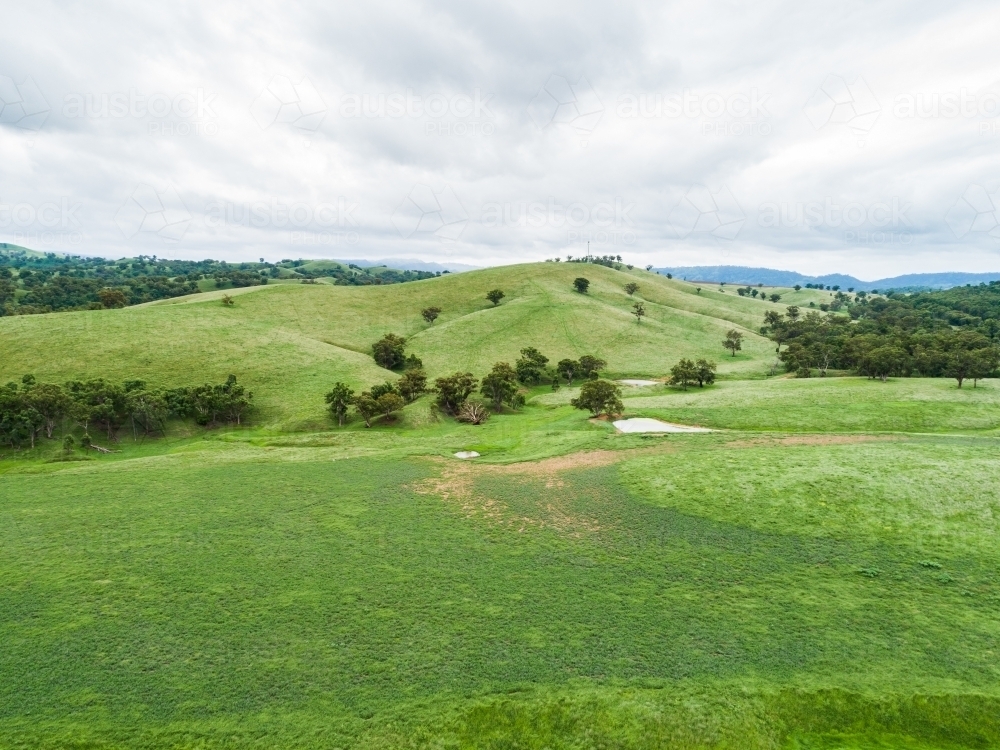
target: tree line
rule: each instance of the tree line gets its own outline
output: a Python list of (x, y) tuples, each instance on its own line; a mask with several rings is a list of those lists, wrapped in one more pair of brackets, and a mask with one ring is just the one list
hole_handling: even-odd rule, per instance
[[(20, 383), (10, 382), (0, 388), (0, 443), (16, 448), (27, 446), (34, 447), (40, 438), (52, 439), (57, 428), (69, 422), (83, 431), (83, 446), (91, 446), (91, 430), (98, 432), (110, 442), (117, 442), (126, 426), (133, 437), (163, 435), (169, 418), (192, 419), (200, 425), (212, 427), (224, 424), (242, 424), (253, 409), (253, 394), (237, 383), (235, 375), (230, 375), (224, 383), (159, 390), (138, 379), (114, 382), (101, 378), (83, 381), (75, 380), (60, 384), (40, 382), (31, 374), (23, 376)], [(66, 435), (71, 446), (73, 437)]]
[(784, 315), (774, 311), (767, 312), (762, 330), (776, 345), (776, 350), (787, 371), (808, 378), (814, 369), (823, 377), (830, 369), (852, 371), (870, 378), (885, 380), (892, 376), (951, 377), (957, 379), (959, 388), (968, 378), (975, 384), (979, 379), (994, 376), (1000, 363), (1000, 354), (987, 322), (961, 327), (950, 325), (946, 316), (935, 311), (923, 310), (909, 301), (878, 298), (862, 305), (858, 304), (851, 307), (849, 316), (808, 312), (804, 316), (796, 306), (789, 307)]

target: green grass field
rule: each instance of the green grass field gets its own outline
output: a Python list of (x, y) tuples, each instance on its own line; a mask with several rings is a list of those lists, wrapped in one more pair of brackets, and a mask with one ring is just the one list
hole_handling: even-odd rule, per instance
[[(0, 453), (0, 748), (308, 748), (550, 750), (686, 748), (915, 749), (1000, 747), (1000, 480), (997, 384), (961, 388), (946, 380), (764, 377), (774, 347), (752, 332), (770, 304), (637, 273), (650, 315), (640, 326), (629, 314), (622, 273), (595, 267), (539, 263), (382, 287), (283, 285), (237, 291), (237, 307), (224, 309), (213, 294), (122, 310), (0, 319), (3, 377), (140, 376), (168, 385), (236, 373), (259, 393), (263, 417), (245, 429), (206, 431), (175, 424), (165, 438), (119, 444), (120, 453), (64, 456), (52, 442), (33, 451)], [(522, 413), (497, 415), (478, 428), (434, 415), (427, 396), (408, 406), (397, 424), (335, 428), (323, 414), (322, 393), (337, 378), (366, 386), (386, 378), (363, 348), (387, 330), (407, 334), (433, 375), (467, 367), (478, 373), (530, 343), (556, 358), (590, 351), (606, 357), (613, 375), (662, 376), (678, 356), (711, 356), (721, 363), (719, 384), (682, 393), (660, 385), (626, 390), (625, 414), (713, 427), (708, 434), (625, 435), (567, 405), (577, 389), (535, 389)], [(734, 325), (747, 331), (746, 351), (728, 361), (719, 342)], [(586, 298), (566, 288), (582, 268), (594, 284)], [(437, 303), (446, 311), (431, 328), (418, 317), (421, 307)], [(509, 295), (496, 310), (482, 296), (497, 285)], [(472, 463), (451, 456), (469, 448), (483, 455)]]

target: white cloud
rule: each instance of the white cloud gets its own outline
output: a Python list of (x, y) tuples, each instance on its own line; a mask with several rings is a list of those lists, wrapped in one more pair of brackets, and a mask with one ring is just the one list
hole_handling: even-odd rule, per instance
[[(992, 30), (1000, 26), (1000, 8), (985, 2), (812, 5), (773, 2), (744, 7), (707, 4), (522, 2), (481, 6), (464, 3), (283, 4), (252, 2), (190, 7), (97, 3), (85, 7), (41, 2), (9, 9), (0, 39), (0, 240), (48, 249), (111, 255), (168, 254), (192, 258), (411, 257), (484, 265), (579, 253), (589, 239), (593, 250), (664, 265), (739, 263), (874, 277), (911, 270), (1000, 270), (994, 223), (1000, 179), (1000, 102)], [(51, 227), (38, 218), (48, 205), (73, 206), (71, 227)], [(632, 206), (623, 218), (606, 207)]]

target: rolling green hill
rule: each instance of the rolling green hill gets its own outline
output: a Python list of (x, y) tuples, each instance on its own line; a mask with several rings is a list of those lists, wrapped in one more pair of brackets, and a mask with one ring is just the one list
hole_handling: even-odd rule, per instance
[[(0, 382), (29, 373), (53, 382), (82, 377), (143, 378), (156, 385), (171, 386), (222, 380), (231, 372), (254, 391), (264, 423), (299, 427), (325, 424), (323, 395), (337, 379), (360, 389), (396, 376), (376, 366), (369, 355), (371, 343), (390, 331), (410, 338), (409, 350), (422, 358), (431, 378), (464, 369), (482, 377), (496, 361), (514, 362), (523, 346), (535, 346), (553, 360), (591, 353), (606, 359), (612, 375), (662, 377), (680, 357), (707, 357), (718, 361), (721, 376), (759, 377), (773, 359), (773, 345), (755, 332), (771, 304), (718, 292), (639, 271), (629, 273), (594, 265), (541, 263), (494, 268), (399, 284), (361, 287), (282, 284), (206, 293), (121, 309), (0, 318)], [(720, 346), (727, 329), (740, 328), (746, 336), (743, 352), (733, 358)], [(445, 311), (432, 326), (423, 322), (420, 311), (434, 304)], [(636, 298), (644, 300), (648, 316), (639, 324), (629, 311)], [(574, 292), (571, 281), (582, 274), (592, 281), (588, 295)], [(501, 287), (507, 296), (497, 308), (484, 298), (487, 290)], [(641, 284), (634, 300), (621, 289), (631, 279)], [(237, 303), (229, 309), (219, 302), (224, 293), (233, 294)]]

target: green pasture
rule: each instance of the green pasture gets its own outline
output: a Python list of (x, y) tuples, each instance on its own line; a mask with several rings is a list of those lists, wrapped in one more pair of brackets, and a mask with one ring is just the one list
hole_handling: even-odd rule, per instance
[[(62, 449), (59, 438), (31, 450), (0, 452), (0, 750), (218, 749), (591, 750), (678, 748), (777, 750), (918, 750), (1000, 748), (1000, 386), (943, 380), (766, 377), (774, 344), (753, 333), (772, 304), (649, 274), (573, 264), (535, 264), (373, 287), (283, 284), (229, 291), (237, 305), (223, 308), (220, 291), (127, 309), (0, 319), (0, 381), (32, 372), (42, 380), (141, 377), (162, 386), (221, 381), (231, 372), (254, 390), (260, 410), (249, 426), (212, 430), (175, 422), (164, 437), (110, 444), (111, 454)], [(334, 427), (321, 397), (337, 379), (362, 388), (396, 376), (375, 366), (365, 348), (386, 331), (407, 335), (432, 376), (468, 369), (478, 375), (531, 344), (555, 359), (592, 352), (608, 360), (611, 377), (663, 377), (681, 355), (719, 361), (720, 381), (703, 389), (625, 388), (625, 413), (714, 428), (705, 434), (626, 435), (568, 405), (579, 388), (534, 388), (525, 407), (472, 427), (439, 415), (427, 395), (406, 407), (396, 421)], [(649, 317), (637, 324), (622, 284), (637, 278)], [(746, 333), (744, 352), (729, 358), (720, 342), (732, 326)], [(419, 310), (435, 303), (445, 310), (431, 327)], [(577, 274), (592, 279), (588, 296), (570, 290)], [(496, 309), (483, 297), (495, 286), (508, 294)], [(453, 458), (462, 449), (483, 454), (472, 462)]]
[[(743, 737), (747, 748), (849, 733), (891, 747), (934, 747), (945, 736), (968, 748), (999, 740), (996, 612), (1000, 603), (994, 521), (1000, 502), (996, 488), (995, 441), (847, 443), (839, 445), (740, 446), (717, 436), (672, 437), (622, 452), (616, 463), (554, 471), (485, 471), (453, 460), (447, 466), (385, 446), (366, 457), (338, 459), (336, 447), (283, 446), (264, 440), (189, 444), (168, 454), (16, 469), (3, 475), (4, 499), (0, 514), (0, 675), (0, 745), (58, 747), (71, 740), (81, 746), (370, 747), (654, 747), (670, 736), (697, 748)], [(938, 702), (956, 708), (938, 723), (924, 715)], [(448, 466), (460, 466), (468, 486), (447, 477)], [(790, 724), (787, 712), (811, 717)], [(441, 491), (442, 475), (457, 495)]]

